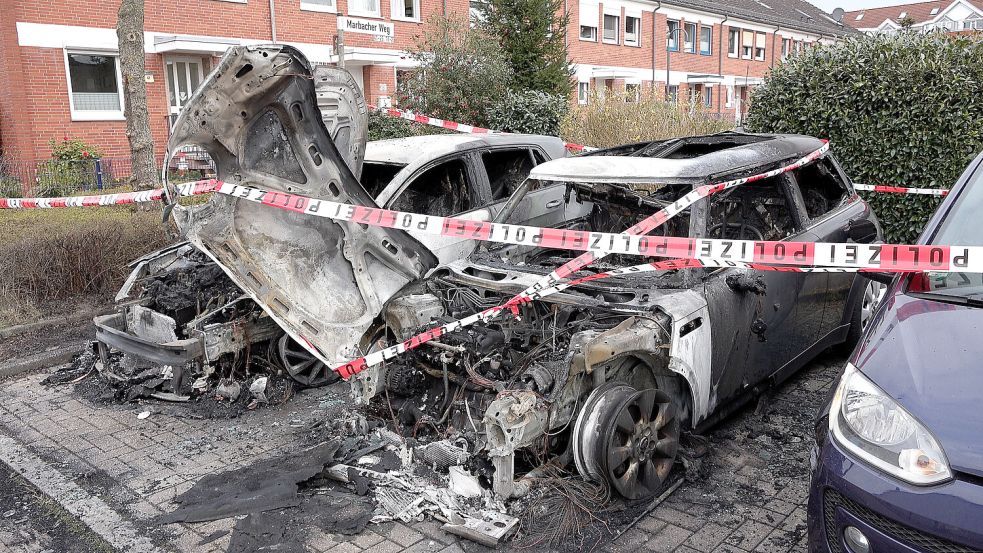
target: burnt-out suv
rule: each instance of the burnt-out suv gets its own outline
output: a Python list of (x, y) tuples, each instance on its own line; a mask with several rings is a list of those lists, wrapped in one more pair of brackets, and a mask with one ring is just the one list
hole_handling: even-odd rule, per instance
[[(534, 459), (570, 459), (584, 477), (606, 481), (624, 497), (635, 498), (658, 493), (673, 463), (682, 429), (702, 430), (773, 384), (782, 381), (827, 347), (855, 342), (871, 311), (864, 303), (869, 282), (852, 274), (755, 271), (741, 268), (702, 268), (632, 275), (589, 282), (523, 306), (519, 317), (508, 316), (448, 335), (355, 377), (355, 394), (364, 401), (385, 393), (407, 424), (434, 419), (459, 429), (475, 427), (484, 451), (494, 466), (495, 490), (504, 497), (523, 492), (529, 481), (512, 478)], [(601, 232), (620, 232), (702, 184), (767, 171), (818, 150), (822, 142), (810, 137), (728, 133), (632, 145), (542, 164), (531, 171), (528, 188), (563, 182), (569, 203), (591, 204), (588, 215), (567, 220), (563, 228)], [(879, 223), (830, 154), (793, 172), (719, 193), (698, 202), (654, 232), (681, 237), (779, 241), (870, 242), (880, 239)], [(389, 302), (382, 315), (391, 338), (404, 339), (438, 321), (454, 320), (505, 302), (575, 255), (568, 251), (490, 245), (465, 260), (445, 264)], [(612, 256), (578, 275), (639, 263), (638, 257)]]
[[(856, 339), (865, 323), (865, 281), (848, 274), (771, 272), (734, 268), (701, 268), (629, 275), (590, 282), (521, 306), (518, 318), (509, 314), (443, 336), (355, 376), (350, 382), (353, 399), (383, 415), (378, 417), (416, 439), (449, 439), (472, 458), (467, 467), (490, 480), (499, 497), (521, 496), (548, 461), (573, 467), (586, 478), (606, 482), (628, 499), (658, 494), (675, 460), (682, 430), (702, 430), (773, 383), (784, 379), (825, 348)], [(239, 289), (246, 297), (210, 325), (226, 325), (234, 337), (279, 325), (313, 359), (331, 367), (434, 326), (501, 304), (571, 258), (572, 252), (484, 243), (466, 258), (443, 264), (417, 239), (398, 230), (312, 217), (217, 194), (204, 205), (174, 208), (175, 219), (196, 253), (192, 265), (187, 288), (199, 281), (226, 294)], [(183, 110), (172, 135), (171, 150), (188, 143), (210, 152), (222, 181), (360, 205), (377, 205), (356, 179), (342, 139), (333, 138), (317, 110), (318, 89), (306, 60), (290, 46), (234, 47)], [(526, 222), (542, 191), (549, 190), (554, 227), (619, 233), (700, 185), (764, 172), (797, 160), (822, 146), (818, 139), (802, 136), (727, 133), (626, 146), (538, 164), (494, 216), (497, 222)], [(831, 154), (794, 171), (720, 192), (697, 202), (654, 232), (678, 237), (840, 242), (880, 240), (880, 228), (868, 205), (860, 199)], [(640, 262), (638, 257), (610, 256), (577, 275)], [(143, 302), (156, 302), (153, 287), (143, 286)], [(211, 276), (212, 266), (218, 266), (230, 282)]]

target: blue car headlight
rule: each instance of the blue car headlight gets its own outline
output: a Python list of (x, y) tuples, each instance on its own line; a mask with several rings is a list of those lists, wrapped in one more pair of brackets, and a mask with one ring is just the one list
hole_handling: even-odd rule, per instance
[(953, 478), (943, 450), (931, 433), (899, 404), (856, 369), (852, 364), (847, 364), (845, 372), (839, 383), (831, 404), (829, 422), (831, 434), (841, 445), (864, 461), (894, 476), (912, 484), (921, 485), (936, 484)]

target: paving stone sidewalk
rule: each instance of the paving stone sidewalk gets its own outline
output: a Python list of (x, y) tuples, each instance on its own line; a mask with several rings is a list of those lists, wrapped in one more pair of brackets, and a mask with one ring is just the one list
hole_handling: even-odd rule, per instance
[[(233, 520), (157, 527), (148, 520), (175, 507), (170, 501), (204, 475), (229, 470), (306, 447), (303, 428), (339, 407), (341, 389), (307, 390), (282, 407), (264, 408), (232, 420), (200, 420), (168, 414), (168, 405), (155, 404), (134, 406), (95, 405), (73, 393), (71, 385), (49, 387), (39, 384), (50, 370), (0, 382), (0, 435), (7, 435), (143, 530), (162, 551), (215, 552), (227, 550), (230, 534), (205, 544), (207, 539), (232, 528)], [(615, 541), (603, 546), (606, 551), (677, 551), (682, 552), (805, 551), (805, 511), (813, 417), (845, 361), (839, 356), (824, 356), (775, 392), (763, 414), (756, 414), (752, 405), (715, 428), (708, 436), (709, 452), (702, 460), (707, 477), (683, 484), (666, 502)], [(359, 536), (336, 536), (315, 532), (306, 543), (308, 551), (369, 552), (402, 551), (480, 551), (486, 549), (444, 533), (437, 522), (423, 522), (410, 526), (398, 523), (370, 526)], [(37, 553), (47, 550), (44, 532), (31, 533), (0, 517), (0, 552)], [(152, 416), (140, 420), (137, 413), (150, 409)]]

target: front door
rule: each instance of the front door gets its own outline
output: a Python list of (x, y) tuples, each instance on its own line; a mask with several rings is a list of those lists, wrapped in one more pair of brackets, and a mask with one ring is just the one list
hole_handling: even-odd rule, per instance
[(172, 124), (177, 115), (200, 85), (203, 80), (203, 66), (201, 57), (169, 57), (166, 61), (165, 73), (169, 98), (169, 108)]

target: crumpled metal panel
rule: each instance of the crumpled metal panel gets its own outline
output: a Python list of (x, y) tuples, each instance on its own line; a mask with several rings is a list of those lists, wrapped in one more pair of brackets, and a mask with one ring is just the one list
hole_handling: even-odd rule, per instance
[[(337, 364), (356, 356), (356, 346), (387, 300), (408, 283), (420, 278), (437, 263), (433, 255), (417, 241), (402, 232), (302, 215), (216, 194), (205, 205), (186, 208), (177, 205), (172, 213), (187, 239), (214, 259), (226, 273), (279, 323), (293, 338), (326, 363)], [(301, 53), (290, 46), (232, 47), (184, 108), (175, 126), (167, 151), (191, 144), (205, 148), (216, 163), (219, 179), (233, 183), (359, 205), (377, 206), (361, 186), (327, 132), (319, 107), (312, 70)], [(334, 78), (332, 87), (349, 88), (355, 84)], [(349, 144), (357, 148), (357, 131)], [(360, 93), (355, 88), (340, 96)]]

